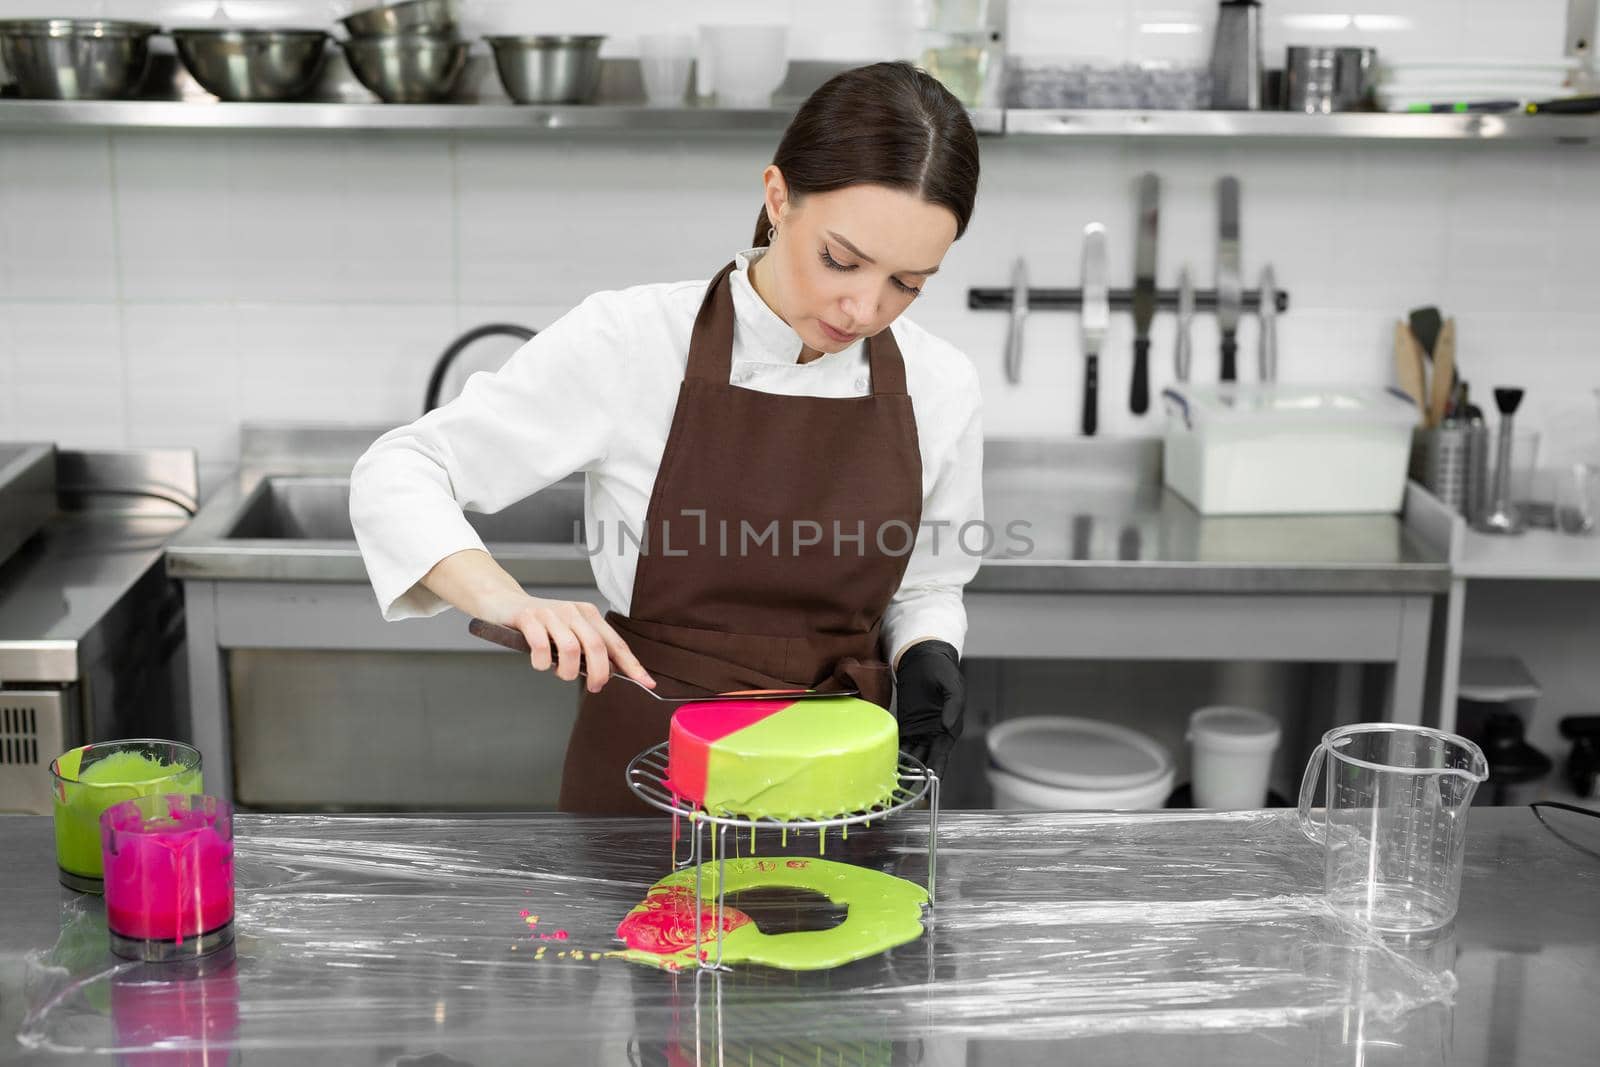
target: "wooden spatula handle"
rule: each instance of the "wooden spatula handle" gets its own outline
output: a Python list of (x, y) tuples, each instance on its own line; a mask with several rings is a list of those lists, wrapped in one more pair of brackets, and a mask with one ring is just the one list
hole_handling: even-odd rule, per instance
[(1395, 327), (1394, 352), (1397, 384), (1400, 390), (1408, 395), (1419, 408), (1419, 422), (1426, 424), (1428, 407), (1423, 356), (1420, 345), (1405, 322), (1398, 320)]
[(1456, 335), (1454, 318), (1445, 319), (1435, 345), (1433, 365), (1433, 378), (1431, 384), (1429, 402), (1429, 425), (1438, 427), (1450, 405), (1455, 385), (1455, 359)]
[(531, 654), (531, 647), (522, 633), (517, 629), (496, 624), (477, 618), (471, 618), (467, 629), (472, 635), (513, 650)]

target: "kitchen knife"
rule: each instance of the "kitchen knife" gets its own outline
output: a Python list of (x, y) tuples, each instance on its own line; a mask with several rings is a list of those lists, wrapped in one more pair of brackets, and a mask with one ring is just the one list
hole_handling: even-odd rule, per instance
[(1218, 183), (1219, 235), (1217, 255), (1217, 315), (1221, 338), (1221, 381), (1230, 382), (1237, 380), (1237, 345), (1236, 334), (1242, 307), (1240, 243), (1239, 184), (1236, 178), (1226, 175)]
[(1178, 317), (1175, 350), (1175, 376), (1177, 381), (1188, 383), (1192, 358), (1191, 328), (1194, 312), (1194, 290), (1187, 265), (1180, 270), (1178, 281)]
[(1140, 416), (1149, 409), (1149, 330), (1156, 308), (1156, 269), (1159, 216), (1159, 177), (1153, 173), (1146, 173), (1139, 179), (1135, 283), (1133, 294), (1133, 313), (1135, 330), (1133, 367), (1130, 396), (1130, 410)]
[(1085, 227), (1082, 261), (1082, 303), (1080, 321), (1083, 354), (1085, 359), (1085, 371), (1082, 422), (1082, 433), (1087, 436), (1096, 435), (1098, 422), (1099, 356), (1109, 323), (1109, 293), (1107, 285), (1106, 250), (1106, 230), (1102, 224), (1092, 223)]
[(1024, 258), (1018, 257), (1014, 263), (1012, 275), (1012, 304), (1005, 351), (1005, 367), (1007, 379), (1011, 384), (1019, 384), (1023, 349), (1024, 330), (1029, 311), (1027, 271)]
[(1273, 269), (1270, 264), (1263, 268), (1259, 288), (1260, 303), (1259, 312), (1259, 350), (1258, 354), (1259, 380), (1264, 383), (1276, 382), (1277, 376), (1276, 302), (1277, 294)]
[[(624, 681), (639, 688), (655, 700), (663, 703), (677, 704), (731, 701), (805, 700), (859, 695), (857, 689), (847, 689), (824, 691), (804, 689), (781, 689), (740, 691), (703, 696), (677, 697), (664, 697), (619, 671), (613, 671), (611, 679)], [(469, 622), (468, 630), (472, 635), (514, 651), (530, 654), (531, 648), (521, 631), (473, 617)], [(588, 676), (580, 659), (579, 675)], [(552, 663), (556, 652), (552, 647)]]

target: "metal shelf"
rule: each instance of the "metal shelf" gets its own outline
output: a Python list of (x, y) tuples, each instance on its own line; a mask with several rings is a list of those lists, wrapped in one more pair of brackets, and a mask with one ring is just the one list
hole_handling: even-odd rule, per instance
[[(712, 107), (653, 108), (638, 104), (523, 106), (502, 102), (410, 105), (361, 102), (230, 103), (207, 99), (195, 100), (56, 101), (0, 99), (0, 129), (118, 128), (135, 129), (179, 129), (517, 131), (584, 131), (664, 134), (685, 133), (782, 132), (794, 113), (794, 107), (743, 110)], [(1004, 115), (998, 108), (970, 112), (979, 133), (1000, 133)]]
[(1265, 139), (1459, 141), (1511, 140), (1556, 143), (1587, 143), (1600, 137), (1600, 117), (1585, 115), (1345, 113), (1325, 115), (1286, 112), (1190, 111), (1038, 110), (1009, 109), (1003, 114), (1006, 135), (1041, 136)]
[[(58, 129), (62, 128), (491, 131), (584, 131), (638, 134), (709, 134), (782, 131), (794, 113), (793, 106), (746, 110), (711, 107), (651, 108), (634, 102), (555, 106), (517, 106), (503, 100), (421, 105), (389, 105), (367, 101), (258, 104), (220, 102), (210, 99), (144, 99), (120, 101), (56, 101), (0, 99), (0, 129)], [(1472, 114), (1421, 115), (1366, 113), (1315, 115), (1279, 112), (1036, 110), (985, 108), (969, 112), (980, 134), (1036, 137), (1298, 140), (1506, 141), (1583, 144), (1600, 141), (1600, 116), (1576, 115)]]

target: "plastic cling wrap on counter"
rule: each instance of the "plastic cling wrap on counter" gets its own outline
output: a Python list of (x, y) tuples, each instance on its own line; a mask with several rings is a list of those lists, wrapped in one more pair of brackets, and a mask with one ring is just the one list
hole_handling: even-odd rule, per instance
[[(85, 1053), (245, 1049), (293, 1052), (283, 1062), (349, 1062), (355, 1048), (378, 1049), (377, 1063), (608, 1062), (962, 1062), (970, 1042), (1068, 1037), (1119, 1040), (1134, 1035), (1181, 1053), (1185, 1035), (1250, 1032), (1290, 1047), (1438, 1019), (1454, 993), (1450, 937), (1404, 952), (1336, 919), (1322, 903), (1320, 853), (1302, 837), (1291, 812), (1056, 815), (946, 814), (939, 831), (938, 900), (920, 940), (833, 970), (795, 974), (748, 967), (724, 973), (665, 973), (615, 958), (617, 923), (670, 868), (670, 825), (663, 821), (549, 817), (436, 819), (241, 815), (236, 821), (237, 947), (224, 958), (178, 968), (124, 963), (109, 955), (100, 901), (63, 893), (60, 939), (30, 956), (21, 1040), (32, 1049)], [(907, 814), (827, 844), (827, 858), (876, 868), (922, 884), (927, 870), (925, 814)], [(738, 902), (758, 923), (804, 929), (839, 921), (824, 905), (798, 900)], [(816, 837), (759, 833), (757, 855), (817, 855)]]

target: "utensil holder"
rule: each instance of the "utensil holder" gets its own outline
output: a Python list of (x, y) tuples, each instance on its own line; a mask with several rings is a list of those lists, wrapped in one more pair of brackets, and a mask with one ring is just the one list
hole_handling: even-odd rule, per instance
[(1428, 429), (1419, 427), (1414, 431), (1410, 474), (1444, 504), (1469, 519), (1479, 514), (1483, 495), (1482, 474), (1486, 452), (1487, 433), (1484, 427), (1459, 426)]

